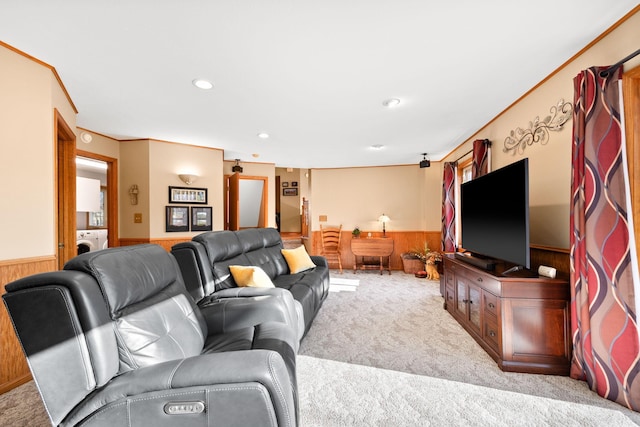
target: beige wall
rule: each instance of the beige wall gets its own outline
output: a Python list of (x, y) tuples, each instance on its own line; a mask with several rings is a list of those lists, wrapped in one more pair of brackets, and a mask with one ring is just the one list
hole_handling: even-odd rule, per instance
[(177, 175), (181, 174), (194, 174), (200, 177), (190, 187), (208, 189), (208, 205), (192, 205), (196, 206), (211, 206), (213, 215), (212, 226), (214, 230), (222, 229), (224, 221), (222, 173), (223, 167), (223, 154), (222, 150), (151, 140), (149, 146), (149, 179), (151, 190), (149, 203), (150, 209), (150, 233), (153, 238), (163, 237), (172, 238), (197, 235), (201, 232), (166, 232), (165, 208), (168, 204), (168, 186), (189, 187)]
[[(306, 191), (308, 178), (304, 176), (306, 169), (290, 168), (292, 169), (282, 168), (276, 168), (276, 175), (280, 175), (281, 187), (278, 190), (278, 197), (280, 197), (280, 230), (283, 232), (292, 232), (297, 233), (301, 232), (301, 213), (302, 199), (306, 193), (302, 190)], [(283, 196), (283, 188), (298, 188), (298, 196)], [(298, 183), (297, 187), (292, 186), (293, 181)], [(288, 187), (281, 186), (285, 182), (288, 183)]]
[[(121, 141), (120, 148), (119, 175), (119, 238), (151, 238), (151, 219), (149, 215), (153, 215), (150, 209), (151, 192), (149, 157), (149, 140)], [(137, 204), (132, 206), (129, 192), (130, 188), (137, 184), (138, 190)], [(134, 223), (134, 216), (137, 212), (142, 214), (142, 223)], [(164, 211), (156, 215), (164, 216)]]
[(56, 203), (55, 198), (54, 121), (54, 108), (56, 108), (70, 127), (75, 128), (75, 113), (64, 95), (51, 69), (0, 45), (0, 145), (2, 152), (0, 159), (0, 195), (3, 207), (0, 211), (0, 260), (52, 255), (56, 253), (56, 228), (55, 223)]
[(343, 225), (343, 229), (350, 230), (357, 226), (363, 231), (382, 231), (382, 225), (376, 220), (383, 212), (392, 219), (385, 228), (390, 231), (440, 230), (439, 220), (441, 208), (440, 200), (442, 172), (440, 162), (432, 162), (432, 167), (422, 169), (417, 165), (331, 169), (311, 169), (311, 222), (313, 230), (319, 230), (319, 216), (327, 215), (326, 225)]
[[(92, 153), (117, 159), (120, 159), (120, 146), (121, 142), (115, 139), (87, 130), (80, 128), (75, 128), (76, 138), (76, 147), (78, 150), (87, 151)], [(92, 137), (92, 141), (88, 143), (83, 142), (80, 137), (83, 132), (89, 133)]]
[[(443, 160), (451, 162), (470, 149), (473, 140), (487, 138), (493, 142), (491, 161), (493, 170), (527, 157), (529, 158), (530, 180), (531, 243), (560, 248), (569, 248), (569, 217), (572, 128), (573, 123), (570, 119), (560, 132), (550, 132), (548, 144), (544, 145), (538, 143), (527, 147), (523, 153), (512, 154), (503, 152), (505, 138), (518, 127), (526, 129), (529, 123), (537, 117), (542, 119), (550, 114), (550, 109), (560, 98), (573, 103), (573, 78), (582, 70), (595, 65), (608, 65), (616, 62), (637, 49), (637, 42), (640, 38), (640, 13), (637, 13), (583, 54), (578, 57), (469, 139)], [(640, 56), (624, 65), (626, 70), (640, 64)]]

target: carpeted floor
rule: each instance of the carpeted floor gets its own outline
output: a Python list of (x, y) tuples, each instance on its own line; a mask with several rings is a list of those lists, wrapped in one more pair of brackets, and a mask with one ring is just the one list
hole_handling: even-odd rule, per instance
[(574, 427), (597, 426), (635, 427), (634, 423), (621, 412), (594, 406), (566, 402), (435, 378), (304, 356), (298, 356), (301, 427), (374, 426), (386, 427), (443, 426), (477, 426), (506, 427), (525, 426), (529, 427), (550, 426)]
[[(347, 279), (343, 284), (359, 278), (356, 290), (330, 293), (302, 344), (297, 364), (301, 425), (312, 427), (371, 426), (623, 426), (640, 424), (640, 414), (602, 398), (588, 389), (585, 383), (564, 377), (507, 373), (500, 371), (495, 363), (442, 307), (439, 284), (396, 271), (391, 276), (368, 272), (338, 274), (332, 271), (332, 277)], [(0, 426), (43, 426), (49, 424), (34, 384), (30, 382), (0, 397)]]
[[(394, 271), (391, 276), (369, 272), (341, 275), (333, 271), (331, 277), (360, 278), (357, 292), (330, 293), (300, 348), (301, 396), (305, 396), (304, 383), (307, 363), (303, 357), (341, 362), (353, 366), (363, 366), (385, 369), (384, 378), (403, 378), (404, 373), (413, 375), (429, 385), (424, 392), (428, 394), (433, 380), (440, 379), (455, 383), (456, 396), (449, 396), (456, 402), (460, 396), (467, 396), (467, 412), (463, 402), (453, 403), (449, 410), (457, 412), (462, 425), (469, 425), (467, 417), (478, 409), (473, 402), (478, 394), (485, 395), (498, 394), (501, 400), (528, 400), (525, 395), (543, 398), (555, 404), (548, 406), (548, 411), (554, 412), (556, 406), (570, 406), (576, 404), (603, 409), (615, 419), (640, 424), (640, 414), (601, 397), (590, 390), (584, 382), (558, 376), (522, 374), (502, 372), (488, 355), (442, 307), (443, 300), (439, 293), (439, 282), (416, 278), (412, 275)], [(502, 413), (501, 420), (517, 419), (521, 422), (506, 425), (568, 425), (560, 423), (561, 418), (550, 424), (538, 423), (539, 410), (544, 410), (545, 404), (530, 406), (512, 406), (509, 413)], [(377, 400), (384, 401), (388, 398), (414, 399), (414, 388), (408, 394), (401, 388), (386, 387), (382, 384), (367, 382), (360, 383), (362, 377), (360, 372), (350, 384), (366, 393), (378, 393), (380, 389), (386, 389), (389, 393)], [(410, 409), (404, 422), (393, 420), (390, 425), (452, 425), (438, 415), (424, 424), (412, 424)], [(309, 399), (301, 398), (302, 420), (312, 410), (308, 406)], [(580, 425), (620, 425), (608, 422), (606, 416), (594, 422)], [(434, 402), (434, 411), (441, 409), (447, 411), (442, 402)], [(368, 425), (359, 423), (335, 424), (329, 419), (329, 425)], [(373, 411), (371, 404), (365, 404), (365, 410)], [(328, 377), (324, 374), (319, 376), (325, 383)], [(485, 425), (496, 425), (488, 418)], [(358, 404), (352, 409), (357, 412)]]

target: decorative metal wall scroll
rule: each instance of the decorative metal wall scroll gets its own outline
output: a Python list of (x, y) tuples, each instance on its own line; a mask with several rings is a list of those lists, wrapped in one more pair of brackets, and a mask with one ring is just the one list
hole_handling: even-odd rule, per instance
[(503, 152), (511, 152), (515, 155), (516, 152), (523, 153), (526, 147), (538, 142), (542, 145), (547, 145), (549, 138), (549, 131), (558, 131), (562, 130), (563, 126), (572, 116), (573, 107), (571, 102), (564, 102), (564, 99), (560, 99), (555, 106), (550, 107), (551, 115), (547, 116), (541, 122), (537, 116), (530, 124), (528, 129), (517, 128), (511, 131), (509, 136), (505, 139), (504, 144)]

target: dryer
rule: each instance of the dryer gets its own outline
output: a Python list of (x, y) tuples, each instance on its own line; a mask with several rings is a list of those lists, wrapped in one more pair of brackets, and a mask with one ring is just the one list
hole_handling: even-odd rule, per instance
[(108, 248), (108, 230), (106, 229), (99, 229), (94, 231), (97, 233), (98, 239), (98, 249), (104, 249)]

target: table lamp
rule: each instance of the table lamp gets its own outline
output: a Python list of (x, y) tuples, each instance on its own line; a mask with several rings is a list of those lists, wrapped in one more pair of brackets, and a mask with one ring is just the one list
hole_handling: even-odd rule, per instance
[(390, 221), (390, 218), (383, 213), (378, 219), (378, 221), (382, 222), (383, 226), (383, 237), (386, 237), (386, 228), (385, 226), (386, 222)]

